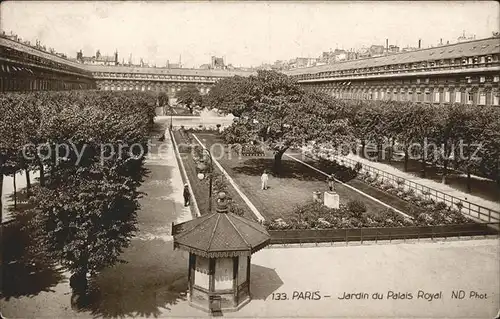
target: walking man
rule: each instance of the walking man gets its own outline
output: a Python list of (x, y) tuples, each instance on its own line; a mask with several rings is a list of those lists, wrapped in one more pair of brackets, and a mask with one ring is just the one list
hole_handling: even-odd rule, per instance
[(267, 173), (267, 169), (266, 171), (265, 169), (261, 177), (261, 187), (264, 191), (265, 190), (268, 188), (268, 181), (269, 177)]
[(190, 205), (190, 194), (187, 182), (186, 184), (184, 184), (183, 196), (184, 198), (184, 206), (186, 206)]

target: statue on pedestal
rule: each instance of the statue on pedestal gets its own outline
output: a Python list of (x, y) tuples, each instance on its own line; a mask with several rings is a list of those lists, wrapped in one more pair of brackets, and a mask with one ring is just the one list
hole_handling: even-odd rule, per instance
[(333, 174), (331, 174), (331, 175), (327, 177), (326, 181), (328, 185), (329, 191), (331, 192), (335, 192), (335, 179)]

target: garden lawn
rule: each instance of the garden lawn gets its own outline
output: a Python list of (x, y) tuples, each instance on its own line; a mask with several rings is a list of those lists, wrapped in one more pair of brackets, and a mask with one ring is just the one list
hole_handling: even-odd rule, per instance
[[(207, 180), (200, 181), (197, 176), (196, 164), (191, 153), (185, 153), (179, 152), (192, 188), (199, 210), (201, 215), (207, 214), (209, 211), (209, 186)], [(253, 220), (257, 220), (254, 214), (250, 210), (243, 200), (230, 184), (231, 183), (227, 182), (228, 187), (227, 188), (229, 194), (235, 203), (244, 210), (244, 217)], [(186, 145), (191, 143), (178, 130), (173, 131), (173, 135), (178, 146), (182, 144)], [(215, 212), (216, 208), (216, 202), (217, 194), (213, 193), (212, 196), (212, 212)], [(222, 174), (214, 163), (214, 171)], [(193, 139), (192, 144), (197, 142)]]
[[(327, 185), (325, 176), (302, 164), (284, 156), (282, 162), (282, 172), (279, 177), (271, 175), (269, 181), (269, 189), (262, 191), (260, 177), (265, 169), (271, 170), (273, 166), (273, 156), (272, 152), (266, 152), (265, 156), (243, 156), (239, 159), (237, 153), (232, 150), (231, 155), (227, 148), (222, 152), (221, 147), (214, 146), (211, 151), (213, 156), (223, 167), (234, 180), (243, 192), (267, 220), (273, 220), (279, 217), (287, 220), (297, 206), (301, 206), (306, 203), (312, 201), (314, 191), (327, 191)], [(358, 200), (364, 202), (368, 212), (374, 212), (385, 209), (384, 206), (338, 183), (335, 188), (343, 205), (352, 200)], [(207, 148), (216, 143), (224, 144), (220, 138), (213, 134), (195, 134)]]

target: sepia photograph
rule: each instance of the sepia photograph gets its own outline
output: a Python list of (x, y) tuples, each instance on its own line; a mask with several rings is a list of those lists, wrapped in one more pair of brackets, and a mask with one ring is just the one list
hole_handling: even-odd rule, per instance
[(0, 2), (0, 318), (108, 319), (137, 318), (429, 318), (500, 319), (500, 4), (496, 1), (40, 1), (9, 0)]

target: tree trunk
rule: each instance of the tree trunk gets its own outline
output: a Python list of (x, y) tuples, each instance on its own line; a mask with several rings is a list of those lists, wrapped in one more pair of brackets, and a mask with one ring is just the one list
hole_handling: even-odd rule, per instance
[(408, 170), (408, 163), (409, 157), (408, 150), (409, 149), (405, 148), (404, 153), (405, 154), (404, 159), (404, 171), (407, 172)]
[(2, 223), (3, 217), (3, 204), (2, 199), (3, 189), (3, 185), (4, 175), (2, 174), (0, 174), (0, 224)]
[(365, 152), (366, 144), (365, 140), (362, 140), (361, 156), (363, 158), (365, 158)]
[(468, 193), (471, 193), (471, 175), (470, 170), (467, 166), (467, 189)]
[(31, 185), (30, 174), (29, 170), (26, 169), (25, 171), (26, 175), (26, 185), (27, 195), (30, 196)]
[(377, 159), (380, 163), (382, 160), (382, 153), (383, 152), (382, 145), (383, 147), (382, 143), (377, 143)]
[(421, 173), (421, 177), (425, 178), (426, 176), (426, 160), (425, 151), (423, 148), (421, 155), (421, 166), (422, 170)]
[(448, 160), (445, 159), (443, 162), (443, 166), (442, 179), (442, 184), (446, 184), (446, 180), (448, 171)]
[(17, 210), (17, 196), (16, 177), (16, 173), (14, 173), (13, 176), (13, 180), (14, 196), (14, 210)]
[(87, 306), (88, 300), (88, 286), (87, 273), (82, 271), (83, 272), (78, 272), (71, 275), (70, 280), (70, 286), (72, 290), (71, 302), (71, 306), (77, 309)]
[(425, 178), (426, 176), (426, 161), (424, 157), (421, 162), (421, 169), (422, 167), (421, 173), (421, 177)]
[(274, 171), (278, 176), (281, 172), (282, 166), (282, 157), (286, 150), (286, 147), (285, 149), (277, 151), (274, 155)]
[(389, 150), (388, 158), (388, 162), (390, 163), (392, 162), (393, 152), (394, 144), (395, 142), (393, 138), (391, 138), (391, 144)]
[(43, 164), (40, 159), (37, 155), (36, 156), (35, 154), (39, 169), (39, 182), (41, 187), (45, 186), (45, 177), (44, 168)]

